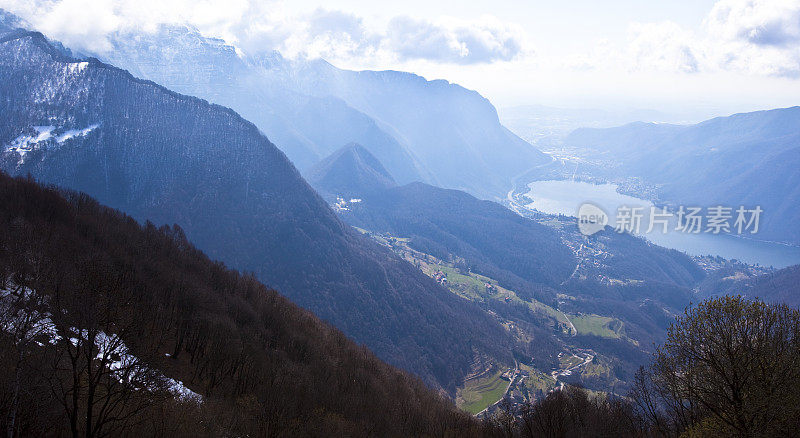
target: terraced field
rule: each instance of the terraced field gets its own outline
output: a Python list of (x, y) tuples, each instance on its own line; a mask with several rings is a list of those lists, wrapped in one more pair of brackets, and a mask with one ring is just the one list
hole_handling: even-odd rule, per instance
[(463, 409), (472, 414), (477, 414), (501, 399), (508, 387), (509, 381), (502, 377), (502, 370), (498, 370), (487, 376), (471, 379), (466, 382), (464, 387), (459, 392), (457, 399), (457, 403), (461, 409)]

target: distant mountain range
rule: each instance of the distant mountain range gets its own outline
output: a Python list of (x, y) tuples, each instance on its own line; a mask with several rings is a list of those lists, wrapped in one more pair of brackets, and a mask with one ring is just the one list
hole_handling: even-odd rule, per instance
[(277, 144), (303, 173), (320, 160), (347, 143), (359, 143), (380, 159), (400, 184), (417, 181), (464, 190), (482, 198), (499, 198), (508, 191), (514, 176), (548, 160), (546, 156), (502, 126), (494, 107), (478, 93), (441, 80), (429, 81), (413, 74), (393, 71), (351, 71), (339, 69), (322, 60), (287, 60), (277, 52), (251, 56), (220, 40), (207, 38), (192, 29), (184, 27), (161, 27), (156, 33), (120, 34), (112, 37), (113, 51), (92, 55), (130, 71), (135, 76), (151, 80), (179, 92), (200, 97), (232, 108), (251, 121)]
[(452, 390), (482, 356), (511, 357), (511, 340), (499, 324), (475, 306), (457, 298), (394, 254), (361, 236), (340, 221), (279, 150), (251, 124), (231, 110), (174, 92), (98, 61), (70, 58), (40, 34), (17, 30), (0, 38), (0, 113), (0, 169), (14, 175), (30, 174), (43, 182), (88, 193), (104, 204), (120, 209), (139, 220), (180, 225), (198, 248), (234, 267), (256, 273), (258, 278), (368, 347), (390, 363), (418, 374), (430, 385)]
[(742, 206), (753, 208), (758, 205), (764, 209), (757, 238), (800, 244), (800, 174), (797, 170), (800, 166), (800, 106), (716, 118), (694, 125), (666, 125), (640, 122), (610, 129), (577, 129), (564, 140), (567, 145), (592, 150), (599, 156), (617, 162), (618, 166), (607, 171), (612, 176), (634, 176), (658, 187), (658, 194), (662, 201), (690, 206), (709, 207), (719, 205), (736, 208)]
[(597, 128), (604, 128), (617, 126), (636, 121), (681, 121), (674, 116), (653, 110), (611, 110), (568, 108), (560, 108), (534, 104), (500, 108), (499, 113), (501, 121), (507, 127), (527, 141), (539, 148), (550, 148), (559, 146), (565, 137), (575, 129), (584, 127)]

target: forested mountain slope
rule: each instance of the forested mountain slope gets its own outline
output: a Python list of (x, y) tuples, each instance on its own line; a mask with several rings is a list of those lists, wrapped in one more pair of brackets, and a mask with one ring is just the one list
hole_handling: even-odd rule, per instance
[[(464, 192), (415, 183), (378, 190), (373, 183), (359, 188), (353, 180), (348, 193), (358, 194), (360, 201), (347, 203), (337, 211), (342, 218), (409, 260), (422, 271), (445, 284), (454, 294), (475, 301), (489, 314), (497, 315), (526, 348), (516, 351), (515, 360), (544, 372), (550, 372), (560, 366), (560, 358), (586, 354), (599, 355), (598, 363), (581, 372), (567, 373), (563, 379), (605, 391), (620, 390), (631, 382), (636, 369), (647, 360), (653, 344), (661, 342), (672, 317), (693, 300), (692, 288), (705, 277), (703, 270), (685, 254), (653, 245), (642, 239), (608, 229), (592, 236), (581, 235), (574, 219), (538, 214), (526, 217), (492, 201), (482, 201)], [(337, 194), (337, 188), (326, 183), (337, 179), (345, 165), (331, 165), (312, 182), (319, 191)], [(380, 165), (370, 172), (362, 168), (369, 165), (364, 160), (361, 171), (368, 174), (380, 171)], [(542, 388), (528, 388), (529, 394)], [(338, 155), (328, 160), (336, 164)]]
[(557, 234), (551, 229), (522, 217), (493, 201), (481, 201), (466, 193), (455, 190), (437, 188), (423, 183), (414, 183), (385, 191), (378, 196), (368, 197), (343, 217), (353, 225), (372, 230), (390, 232), (395, 235), (412, 238), (415, 245), (434, 255), (453, 253), (465, 258), (476, 270), (492, 277), (502, 275), (497, 270), (500, 265), (505, 274), (523, 278), (532, 283), (553, 287), (557, 286), (569, 277), (577, 262), (570, 249), (561, 242)]
[[(85, 194), (41, 187), (29, 179), (13, 179), (0, 172), (0, 310), (0, 425), (14, 436), (60, 436), (76, 432), (86, 437), (109, 436), (439, 436), (445, 432), (464, 437), (478, 433), (477, 424), (417, 379), (382, 362), (363, 346), (358, 346), (339, 331), (258, 282), (252, 275), (242, 275), (207, 257), (188, 241), (180, 228), (137, 223), (133, 218), (100, 205)], [(4, 397), (16, 392), (19, 398)]]
[(765, 301), (773, 303), (784, 303), (796, 308), (800, 308), (800, 264), (782, 269), (770, 274), (766, 274), (758, 277), (753, 280), (745, 282), (741, 289), (735, 291), (752, 298), (758, 298)]
[(15, 175), (31, 174), (41, 181), (88, 193), (102, 203), (121, 210), (140, 220), (179, 224), (192, 242), (212, 257), (236, 268), (253, 272), (262, 281), (334, 325), (390, 363), (418, 374), (429, 384), (452, 389), (481, 356), (506, 357), (511, 353), (508, 337), (498, 323), (478, 309), (452, 295), (393, 254), (361, 236), (342, 223), (278, 149), (251, 124), (228, 109), (169, 91), (151, 82), (135, 79), (129, 73), (94, 60), (75, 60), (64, 55), (39, 34), (23, 32), (0, 38), (0, 113), (1, 169)]
[(785, 304), (800, 309), (800, 265), (791, 266), (771, 272), (764, 273), (754, 272), (745, 265), (731, 263), (717, 270), (708, 280), (704, 281), (699, 290), (700, 296), (704, 298), (715, 297), (726, 295), (741, 295), (751, 299), (757, 298), (766, 302), (778, 304)]

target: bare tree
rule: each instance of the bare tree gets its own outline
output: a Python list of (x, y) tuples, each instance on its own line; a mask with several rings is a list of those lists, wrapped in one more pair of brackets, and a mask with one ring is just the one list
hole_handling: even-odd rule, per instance
[(46, 309), (46, 297), (25, 286), (26, 281), (17, 278), (18, 283), (6, 278), (0, 278), (0, 333), (9, 338), (9, 343), (13, 349), (13, 377), (10, 400), (6, 423), (7, 437), (12, 438), (17, 435), (17, 414), (19, 410), (20, 393), (23, 389), (22, 377), (25, 359), (30, 350), (36, 343), (47, 342), (54, 342), (57, 338), (56, 329)]
[(800, 420), (800, 337), (800, 312), (785, 305), (769, 305), (759, 301), (749, 301), (739, 297), (724, 297), (707, 301), (687, 311), (669, 328), (667, 342), (657, 350), (655, 360), (649, 370), (641, 371), (632, 394), (642, 416), (648, 419), (652, 429), (675, 435), (687, 430), (700, 434), (713, 433), (741, 437), (783, 435), (794, 436), (799, 432), (792, 432)]
[(52, 392), (63, 408), (73, 437), (83, 436), (87, 438), (107, 436), (144, 419), (142, 414), (166, 393), (167, 382), (159, 372), (153, 370), (146, 362), (129, 350), (123, 339), (134, 337), (137, 332), (136, 315), (126, 303), (135, 300), (134, 291), (128, 287), (124, 278), (117, 278), (108, 270), (95, 269), (78, 271), (77, 288), (70, 290), (65, 288), (55, 295), (54, 305), (73, 310), (56, 316), (60, 326), (68, 327), (56, 345), (56, 352), (48, 368), (41, 371), (48, 376)]

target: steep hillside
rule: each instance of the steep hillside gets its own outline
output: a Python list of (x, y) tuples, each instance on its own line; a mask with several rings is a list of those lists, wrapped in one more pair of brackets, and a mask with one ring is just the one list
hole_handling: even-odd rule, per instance
[(346, 199), (359, 198), (380, 192), (396, 185), (393, 178), (378, 160), (361, 145), (351, 143), (340, 149), (314, 166), (308, 173), (308, 180), (311, 185), (320, 192), (334, 198), (340, 195)]
[(0, 254), (0, 386), (5, 394), (20, 393), (16, 402), (5, 396), (0, 401), (0, 425), (23, 436), (59, 436), (75, 431), (84, 436), (433, 436), (448, 432), (460, 436), (478, 433), (477, 424), (455, 409), (451, 402), (425, 387), (421, 381), (378, 360), (371, 352), (253, 278), (230, 270), (193, 247), (178, 227), (141, 226), (129, 216), (102, 206), (84, 194), (42, 188), (29, 179), (13, 179), (0, 172)]
[(752, 299), (757, 298), (770, 303), (784, 303), (800, 309), (800, 265), (791, 266), (772, 272), (765, 273), (753, 272), (749, 266), (738, 266), (732, 263), (732, 266), (724, 266), (700, 286), (699, 293), (702, 298), (706, 298), (727, 295), (742, 295)]
[(0, 112), (4, 115), (0, 122), (0, 168), (15, 175), (31, 174), (42, 181), (86, 192), (103, 203), (145, 221), (180, 224), (191, 241), (211, 256), (239, 269), (255, 272), (259, 279), (367, 346), (388, 362), (418, 374), (429, 384), (451, 389), (471, 370), (476, 357), (509, 357), (508, 336), (494, 320), (470, 304), (458, 299), (394, 255), (346, 227), (302, 178), (287, 159), (257, 128), (230, 110), (169, 91), (150, 82), (134, 79), (129, 73), (94, 60), (72, 60), (55, 49), (38, 33), (24, 33), (0, 38)]
[(689, 126), (662, 125), (639, 123), (608, 129), (579, 129), (568, 136), (564, 144), (594, 151), (621, 164), (610, 172), (612, 176), (635, 176), (658, 187), (659, 197), (668, 202), (707, 207), (721, 205), (736, 208), (742, 205), (753, 209), (757, 204), (764, 209), (757, 238), (800, 243), (800, 230), (795, 225), (800, 219), (800, 175), (796, 170), (800, 165), (800, 106), (717, 118)]

